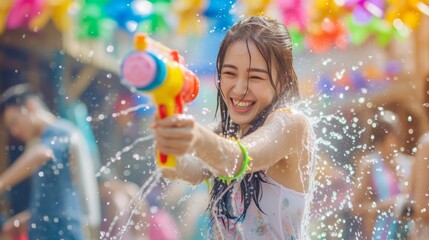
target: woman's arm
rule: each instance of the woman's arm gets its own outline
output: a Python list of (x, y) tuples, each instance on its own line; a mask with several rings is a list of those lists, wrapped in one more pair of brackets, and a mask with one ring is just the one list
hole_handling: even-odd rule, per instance
[[(154, 126), (156, 146), (164, 153), (178, 155), (194, 151), (196, 156), (207, 164), (210, 170), (214, 175), (223, 176), (234, 176), (241, 170), (243, 161), (243, 154), (237, 143), (233, 140), (219, 136), (208, 129), (200, 125), (192, 118), (188, 116), (178, 115), (169, 118), (157, 120)], [(252, 169), (247, 172), (254, 172), (267, 169), (283, 158), (295, 154), (300, 154), (304, 151), (310, 126), (307, 119), (304, 114), (296, 112), (273, 112), (267, 118), (263, 126), (254, 132), (242, 139), (241, 143), (248, 148), (248, 155), (253, 159), (249, 164)]]
[(4, 192), (7, 188), (15, 185), (26, 178), (30, 176), (34, 171), (45, 163), (52, 158), (52, 151), (48, 148), (43, 145), (36, 145), (27, 150), (8, 168), (0, 175), (0, 193)]
[(209, 178), (212, 176), (211, 172), (195, 157), (189, 154), (187, 154), (176, 158), (176, 165), (174, 169), (166, 168), (162, 168), (161, 170), (163, 177), (172, 180), (176, 179), (180, 179), (188, 182), (191, 184), (196, 185)]

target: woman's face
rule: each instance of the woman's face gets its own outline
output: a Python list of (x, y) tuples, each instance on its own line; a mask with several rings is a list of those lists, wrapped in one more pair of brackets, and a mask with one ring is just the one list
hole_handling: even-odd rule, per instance
[(35, 134), (35, 132), (32, 115), (28, 109), (24, 107), (9, 106), (5, 110), (3, 117), (3, 120), (6, 127), (10, 131), (11, 135), (20, 140), (26, 142), (32, 139)]
[[(267, 64), (254, 43), (250, 41), (248, 43), (248, 50), (245, 41), (236, 41), (229, 46), (226, 52), (223, 64), (221, 67), (220, 78), (220, 88), (231, 118), (233, 122), (239, 125), (241, 129), (245, 129), (254, 118), (266, 107), (270, 104), (276, 94), (274, 89), (271, 84), (269, 76)], [(272, 76), (276, 84), (277, 74), (277, 70), (275, 65), (271, 64)]]

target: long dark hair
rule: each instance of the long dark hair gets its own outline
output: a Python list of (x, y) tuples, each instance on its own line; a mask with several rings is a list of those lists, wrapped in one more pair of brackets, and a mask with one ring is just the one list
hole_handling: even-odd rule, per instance
[[(220, 87), (220, 76), (226, 52), (229, 46), (236, 41), (245, 41), (248, 49), (249, 57), (251, 57), (248, 45), (249, 42), (253, 42), (263, 57), (267, 65), (271, 85), (276, 90), (276, 94), (271, 103), (264, 109), (251, 121), (249, 130), (242, 137), (250, 134), (263, 125), (269, 113), (288, 104), (294, 103), (299, 100), (299, 95), (297, 79), (295, 72), (292, 65), (293, 61), (292, 52), (292, 42), (288, 31), (284, 25), (276, 20), (264, 16), (260, 17), (252, 17), (241, 20), (229, 29), (221, 44), (216, 63), (217, 73), (217, 88), (218, 88), (216, 113), (220, 114), (221, 122), (217, 133), (227, 137), (237, 137), (238, 125), (232, 122)], [(216, 218), (221, 218), (223, 222), (229, 227), (230, 220), (236, 223), (244, 219), (248, 208), (253, 200), (257, 208), (262, 212), (259, 203), (262, 197), (262, 183), (269, 183), (264, 171), (257, 172), (246, 174), (240, 183), (241, 197), (244, 206), (243, 211), (238, 217), (234, 215), (232, 207), (231, 196), (234, 190), (221, 180), (217, 178), (214, 179), (214, 183), (211, 192), (211, 200), (208, 208), (210, 212), (215, 213), (211, 215), (212, 225)], [(276, 65), (278, 79), (275, 81), (272, 77), (272, 62)], [(238, 181), (234, 180), (229, 184), (234, 184)]]

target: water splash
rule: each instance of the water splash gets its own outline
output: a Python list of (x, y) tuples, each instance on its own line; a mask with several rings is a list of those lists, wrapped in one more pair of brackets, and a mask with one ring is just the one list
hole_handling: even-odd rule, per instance
[(121, 150), (116, 153), (115, 156), (116, 157), (111, 157), (107, 163), (101, 167), (99, 171), (97, 172), (95, 176), (98, 177), (100, 177), (102, 173), (105, 173), (110, 171), (109, 167), (114, 163), (117, 161), (121, 160), (121, 155), (132, 150), (137, 144), (145, 142), (153, 139), (153, 135), (149, 135), (147, 136), (138, 138), (131, 144), (125, 147)]
[(123, 235), (131, 223), (131, 220), (134, 214), (137, 214), (136, 209), (143, 200), (145, 200), (155, 186), (156, 186), (160, 179), (162, 175), (160, 171), (155, 171), (153, 174), (140, 189), (139, 193), (139, 197), (136, 202), (132, 200), (132, 204), (134, 205), (130, 215), (125, 226), (123, 226), (119, 234), (120, 236), (119, 240), (122, 240), (123, 236)]

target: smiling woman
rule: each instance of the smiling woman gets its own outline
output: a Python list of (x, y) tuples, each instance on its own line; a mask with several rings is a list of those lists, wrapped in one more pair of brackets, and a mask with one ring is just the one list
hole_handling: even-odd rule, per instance
[(214, 132), (202, 126), (190, 116), (177, 115), (164, 119), (157, 119), (153, 125), (156, 147), (163, 153), (179, 156), (176, 168), (172, 170), (163, 170), (164, 177), (183, 179), (195, 184), (208, 179), (213, 179), (209, 209), (212, 221), (211, 238), (243, 239), (296, 239), (303, 237), (301, 227), (307, 197), (310, 165), (314, 140), (313, 132), (306, 115), (294, 108), (299, 100), (297, 80), (292, 64), (292, 46), (290, 36), (284, 25), (273, 19), (265, 17), (251, 17), (242, 20), (229, 29), (221, 45), (217, 59), (218, 93), (217, 102), (221, 121), (218, 129)]
[(240, 129), (246, 129), (250, 126), (248, 124), (257, 116), (259, 112), (270, 104), (276, 93), (275, 89), (271, 85), (270, 80), (273, 78), (275, 84), (277, 81), (276, 66), (273, 66), (273, 76), (267, 71), (268, 67), (262, 55), (258, 50), (255, 43), (241, 40), (231, 44), (225, 56), (225, 61), (222, 67), (220, 79), (220, 84), (221, 91), (228, 109), (230, 109), (230, 114), (236, 124), (240, 125)]

